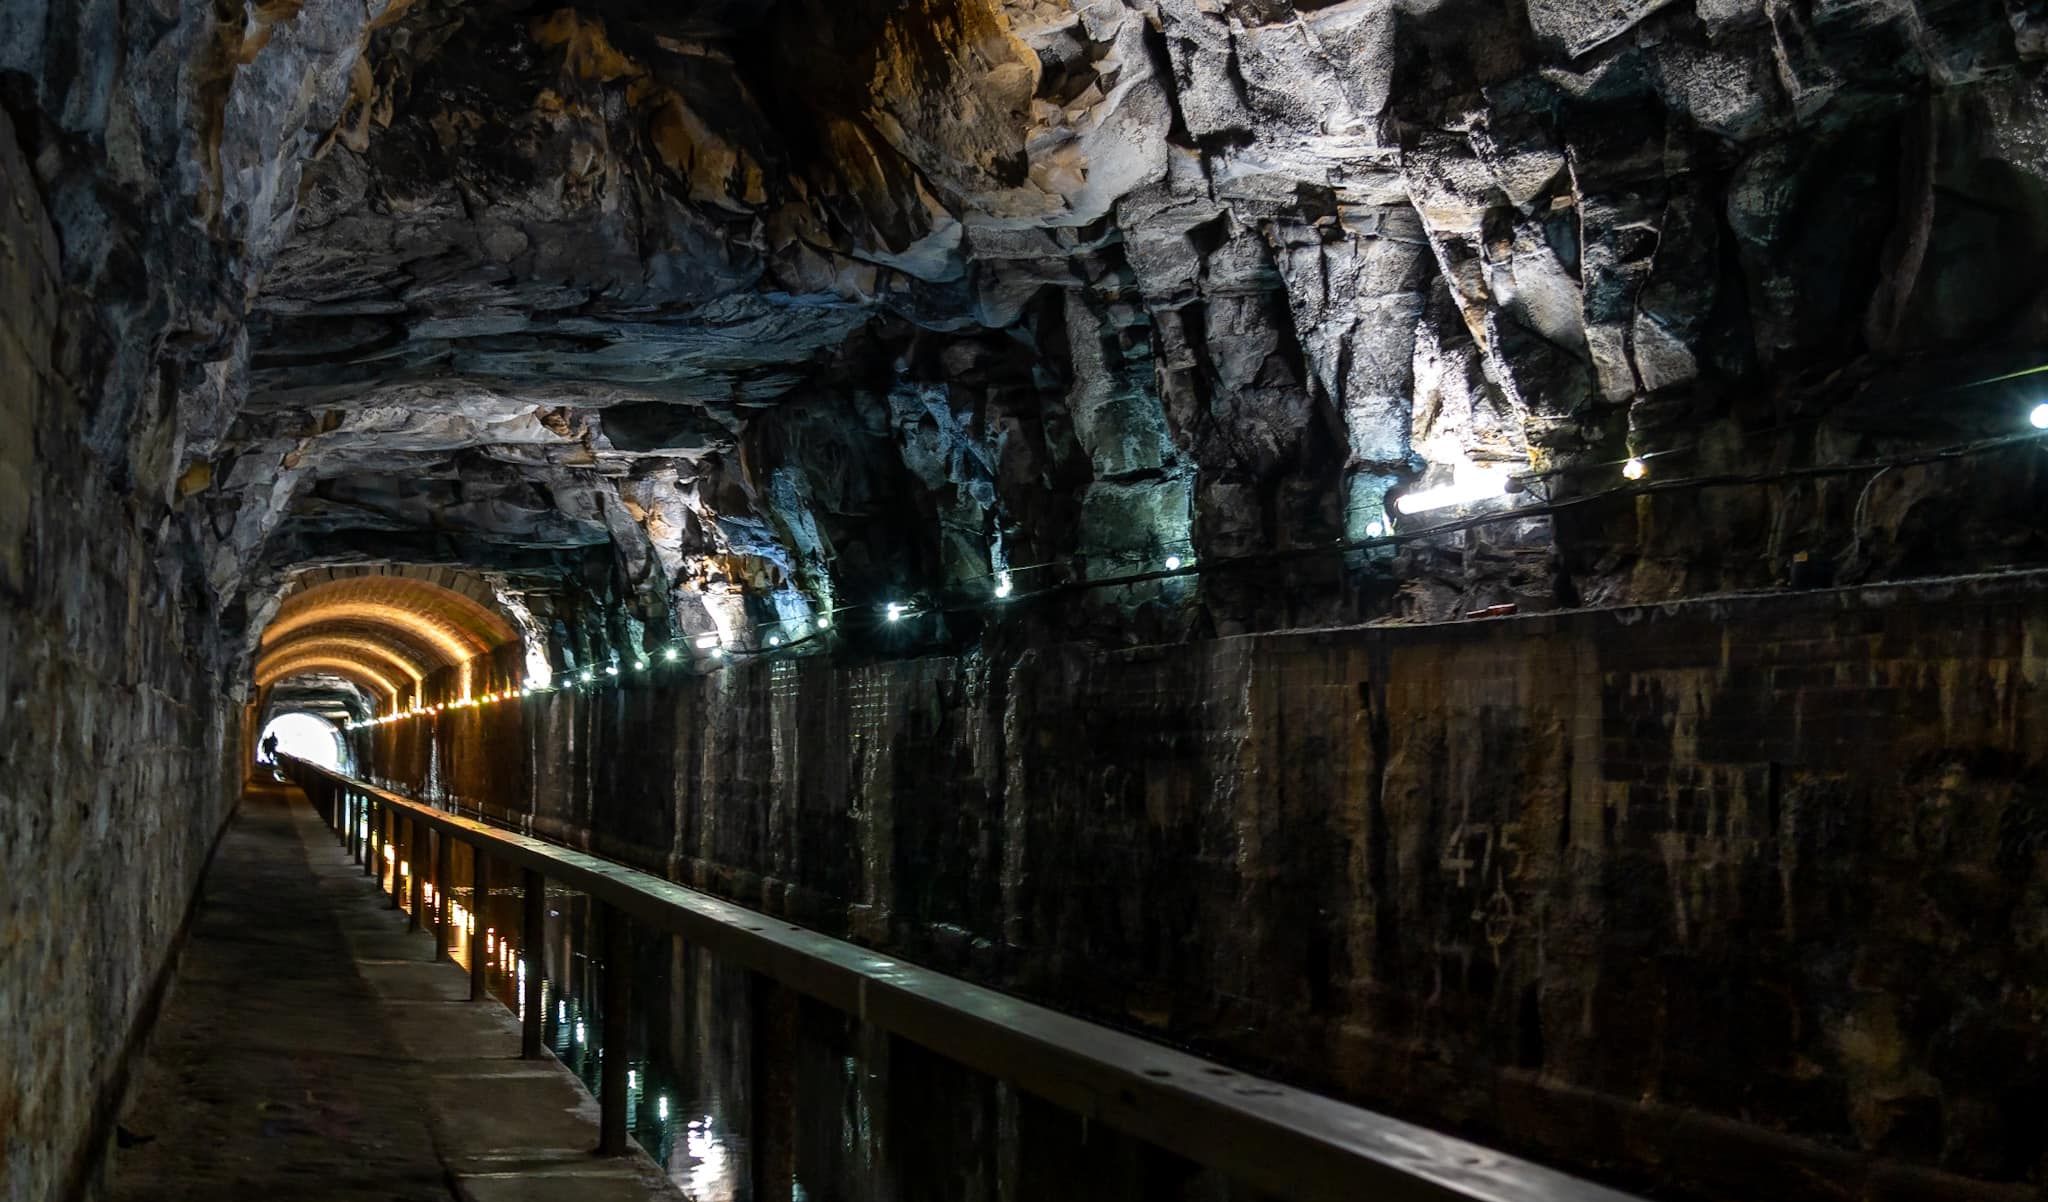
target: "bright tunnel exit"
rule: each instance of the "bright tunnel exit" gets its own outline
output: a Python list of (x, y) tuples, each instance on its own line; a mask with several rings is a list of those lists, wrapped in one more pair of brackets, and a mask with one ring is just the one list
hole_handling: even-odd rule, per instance
[(265, 728), (259, 743), (258, 758), (266, 761), (270, 758), (265, 750), (270, 738), (276, 736), (278, 753), (292, 756), (332, 770), (341, 770), (341, 746), (337, 729), (332, 723), (315, 715), (304, 713), (287, 713), (274, 718)]

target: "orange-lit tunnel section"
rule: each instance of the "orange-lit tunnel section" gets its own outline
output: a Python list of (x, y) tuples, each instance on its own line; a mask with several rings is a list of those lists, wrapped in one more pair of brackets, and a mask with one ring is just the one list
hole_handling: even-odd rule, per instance
[(469, 697), (473, 661), (518, 638), (517, 631), (505, 618), (476, 597), (434, 581), (393, 572), (377, 571), (321, 580), (305, 580), (285, 598), (261, 636), (252, 674), (260, 693), (258, 709), (268, 708), (271, 690), (281, 685), (339, 679), (358, 688), (379, 713), (390, 713), (418, 703), (428, 678), (451, 668), (456, 672), (455, 695)]

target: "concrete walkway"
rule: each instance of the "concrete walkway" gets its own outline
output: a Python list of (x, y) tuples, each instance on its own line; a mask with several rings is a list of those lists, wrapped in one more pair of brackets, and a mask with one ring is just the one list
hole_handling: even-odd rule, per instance
[(294, 787), (253, 789), (220, 846), (171, 992), (121, 1122), (125, 1147), (111, 1151), (112, 1197), (122, 1202), (293, 1198), (310, 1202), (529, 1202), (544, 1199), (614, 1202), (680, 1198), (647, 1156), (596, 1160), (597, 1106), (577, 1080), (555, 1060), (521, 1061), (517, 1020), (497, 1001), (469, 1003), (466, 972), (452, 963), (435, 963), (431, 936), (405, 933), (406, 916), (387, 905)]

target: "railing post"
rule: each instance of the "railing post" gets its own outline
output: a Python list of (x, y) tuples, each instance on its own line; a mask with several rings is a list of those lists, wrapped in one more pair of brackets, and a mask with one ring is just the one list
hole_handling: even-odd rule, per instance
[(435, 914), (436, 960), (448, 960), (451, 956), (453, 941), (451, 908), (448, 890), (452, 874), (452, 855), (454, 840), (448, 832), (444, 830), (435, 833), (436, 859), (434, 880), (436, 905)]
[(603, 945), (602, 984), (603, 996), (600, 1093), (601, 1117), (599, 1156), (625, 1156), (629, 1148), (627, 1134), (628, 1074), (630, 1064), (628, 1007), (630, 1003), (629, 934), (626, 916), (610, 904), (599, 902)]
[(543, 958), (546, 910), (545, 877), (536, 869), (526, 869), (523, 873), (522, 909), (523, 913), (521, 955), (525, 957), (526, 971), (522, 992), (522, 1057), (530, 1060), (543, 1057)]
[(350, 799), (351, 809), (351, 825), (349, 839), (350, 850), (353, 858), (360, 864), (367, 857), (363, 843), (367, 830), (367, 798), (359, 792), (351, 791)]
[(480, 1001), (488, 998), (484, 944), (488, 914), (486, 907), (490, 870), (488, 857), (484, 853), (482, 844), (473, 844), (473, 895), (471, 911), (472, 930), (468, 933), (467, 944), (470, 961), (470, 1001)]
[(364, 873), (376, 879), (377, 871), (379, 808), (374, 800), (366, 797)]
[(794, 1195), (796, 1144), (795, 1120), (797, 1089), (796, 1049), (799, 1036), (799, 999), (791, 990), (765, 975), (749, 973), (747, 979), (747, 1003), (750, 1014), (750, 1126), (748, 1130), (754, 1202), (790, 1202)]
[(400, 874), (400, 867), (404, 859), (402, 842), (403, 834), (403, 821), (398, 810), (391, 808), (388, 819), (390, 827), (387, 838), (392, 850), (390, 857), (391, 885), (388, 909), (401, 909), (401, 899), (404, 891), (403, 880)]
[(422, 853), (421, 837), (424, 830), (419, 820), (415, 817), (408, 819), (407, 858), (410, 863), (411, 907), (407, 932), (416, 932), (422, 929), (425, 904), (426, 857)]

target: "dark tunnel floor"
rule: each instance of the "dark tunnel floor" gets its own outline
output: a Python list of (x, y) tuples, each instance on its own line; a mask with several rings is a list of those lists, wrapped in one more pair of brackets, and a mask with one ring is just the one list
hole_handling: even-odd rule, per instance
[(165, 1007), (122, 1119), (128, 1146), (110, 1150), (111, 1197), (126, 1202), (192, 1199), (279, 1199), (510, 1202), (571, 1196), (596, 1201), (676, 1197), (645, 1156), (595, 1161), (596, 1105), (558, 1062), (520, 1060), (517, 1022), (499, 1003), (468, 1003), (466, 974), (455, 964), (434, 962), (431, 936), (405, 933), (405, 915), (390, 909), (295, 790), (274, 786), (251, 789), (222, 843)]

